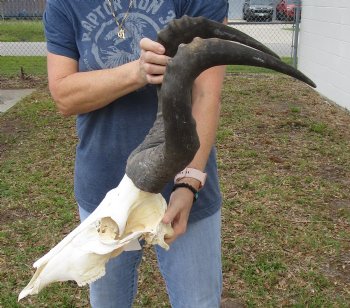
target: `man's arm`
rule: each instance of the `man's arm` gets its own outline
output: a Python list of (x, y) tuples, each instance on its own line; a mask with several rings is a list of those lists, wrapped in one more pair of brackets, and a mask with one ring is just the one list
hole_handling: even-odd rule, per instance
[[(200, 147), (191, 163), (187, 166), (203, 171), (208, 160), (211, 149), (215, 142), (216, 134), (219, 120), (221, 101), (221, 92), (225, 74), (226, 66), (217, 66), (204, 71), (195, 81), (192, 92), (192, 106), (193, 116), (196, 121), (197, 132), (200, 140)], [(167, 210), (163, 218), (163, 222), (172, 224), (174, 231), (174, 235), (167, 239), (167, 243), (171, 243), (179, 236), (185, 233), (189, 216), (193, 203), (193, 194), (188, 188), (178, 188), (171, 194)], [(186, 182), (198, 190), (200, 187), (200, 182), (192, 178), (184, 178), (178, 182)], [(227, 24), (227, 17), (222, 23)]]
[[(195, 119), (200, 142), (200, 147), (193, 160), (188, 166), (203, 171), (206, 165), (210, 152), (215, 141), (216, 131), (218, 125), (220, 110), (220, 102), (221, 92), (225, 71), (225, 66), (220, 66), (211, 68), (203, 72), (195, 81), (192, 93), (193, 115)], [(163, 223), (172, 223), (174, 234), (171, 238), (167, 239), (168, 244), (172, 242), (180, 235), (186, 232), (188, 218), (193, 202), (193, 193), (186, 188), (178, 188), (171, 195), (168, 207), (163, 219)], [(191, 185), (198, 190), (201, 183), (197, 180), (192, 178), (185, 178), (181, 181)]]
[(141, 55), (138, 60), (125, 64), (115, 68), (85, 72), (78, 72), (78, 62), (70, 58), (50, 53), (48, 55), (48, 75), (50, 91), (60, 112), (65, 115), (70, 115), (84, 113), (104, 107), (116, 99), (136, 90), (144, 86), (148, 83), (157, 84), (162, 82), (163, 75), (165, 71), (165, 66), (169, 58), (164, 55), (165, 50), (162, 45), (149, 39), (142, 39), (140, 43), (141, 49)]

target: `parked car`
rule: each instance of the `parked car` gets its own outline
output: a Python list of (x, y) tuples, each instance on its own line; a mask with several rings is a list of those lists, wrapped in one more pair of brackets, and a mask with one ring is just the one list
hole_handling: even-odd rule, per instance
[[(295, 19), (296, 11), (297, 6), (300, 2), (296, 0), (280, 0), (276, 7), (276, 18), (279, 20), (288, 20), (292, 21)], [(300, 7), (299, 14), (301, 14), (301, 9)]]
[(262, 21), (272, 21), (273, 14), (274, 8), (274, 1), (272, 0), (245, 0), (243, 7), (243, 19), (249, 21), (253, 20)]

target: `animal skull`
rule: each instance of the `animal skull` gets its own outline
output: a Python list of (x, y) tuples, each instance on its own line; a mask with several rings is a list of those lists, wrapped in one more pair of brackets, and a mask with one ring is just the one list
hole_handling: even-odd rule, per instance
[(36, 294), (44, 287), (52, 282), (74, 280), (81, 286), (96, 280), (105, 274), (105, 264), (111, 258), (117, 256), (132, 245), (142, 237), (150, 244), (157, 244), (166, 249), (170, 247), (165, 243), (164, 238), (172, 234), (172, 229), (170, 225), (166, 225), (161, 222), (167, 204), (161, 195), (142, 191), (136, 187), (126, 174), (118, 187), (109, 191), (104, 199), (96, 210), (74, 230), (64, 238), (61, 242), (45, 255), (33, 264), (37, 269), (32, 279), (19, 295), (19, 300), (31, 294)]
[(172, 58), (168, 64), (163, 83), (158, 89), (158, 106), (157, 119), (143, 142), (129, 156), (126, 168), (126, 174), (118, 187), (109, 192), (96, 210), (80, 225), (47, 254), (33, 264), (37, 270), (31, 281), (19, 295), (19, 300), (30, 294), (36, 294), (45, 286), (55, 281), (75, 280), (80, 286), (91, 282), (104, 275), (106, 261), (126, 250), (141, 237), (152, 244), (158, 244), (166, 249), (165, 237), (172, 234), (171, 225), (164, 225), (161, 221), (165, 211), (166, 203), (159, 193), (168, 182), (192, 160), (199, 147), (199, 140), (196, 129), (196, 124), (192, 114), (191, 90), (195, 78), (207, 68), (218, 65), (236, 64), (266, 67), (294, 77), (314, 87), (314, 83), (299, 71), (281, 61), (278, 56), (256, 40), (237, 30), (222, 24), (211, 21), (201, 17), (195, 18), (185, 17), (170, 22), (168, 27), (158, 33), (158, 41), (166, 47), (166, 54)]

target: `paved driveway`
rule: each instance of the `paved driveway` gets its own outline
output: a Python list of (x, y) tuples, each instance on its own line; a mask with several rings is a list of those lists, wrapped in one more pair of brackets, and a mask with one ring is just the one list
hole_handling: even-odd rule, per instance
[(252, 23), (240, 23), (234, 24), (234, 23), (229, 25), (251, 36), (267, 46), (274, 51), (280, 56), (287, 57), (291, 56), (293, 51), (293, 37), (294, 33), (292, 30), (292, 24), (268, 23), (262, 23), (258, 24)]

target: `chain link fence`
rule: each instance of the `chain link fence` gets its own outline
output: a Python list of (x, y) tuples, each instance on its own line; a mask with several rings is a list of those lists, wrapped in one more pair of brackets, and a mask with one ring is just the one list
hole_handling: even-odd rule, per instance
[(37, 18), (41, 18), (43, 14), (45, 7), (46, 0), (0, 0), (0, 15), (2, 19), (15, 18), (22, 18), (20, 19), (26, 18), (30, 19)]
[(0, 77), (17, 75), (21, 76), (30, 75), (46, 75), (46, 46), (42, 22), (42, 18), (46, 2), (45, 0), (0, 0)]
[[(45, 7), (45, 0), (0, 0), (0, 75), (12, 75), (21, 73), (36, 74), (45, 74), (46, 70), (46, 46), (43, 32), (42, 17)], [(229, 0), (229, 25), (248, 34), (261, 42), (277, 53), (279, 56), (294, 59), (293, 63), (296, 65), (296, 54), (298, 38), (298, 28), (300, 19), (301, 5), (301, 0)], [(141, 5), (145, 1), (157, 1), (155, 0), (135, 0), (135, 5)]]
[[(297, 49), (299, 26), (301, 14), (301, 0), (230, 0), (229, 17), (229, 24), (239, 30), (242, 31), (260, 41), (282, 57), (291, 58), (295, 58)], [(292, 62), (296, 64), (296, 59)]]

